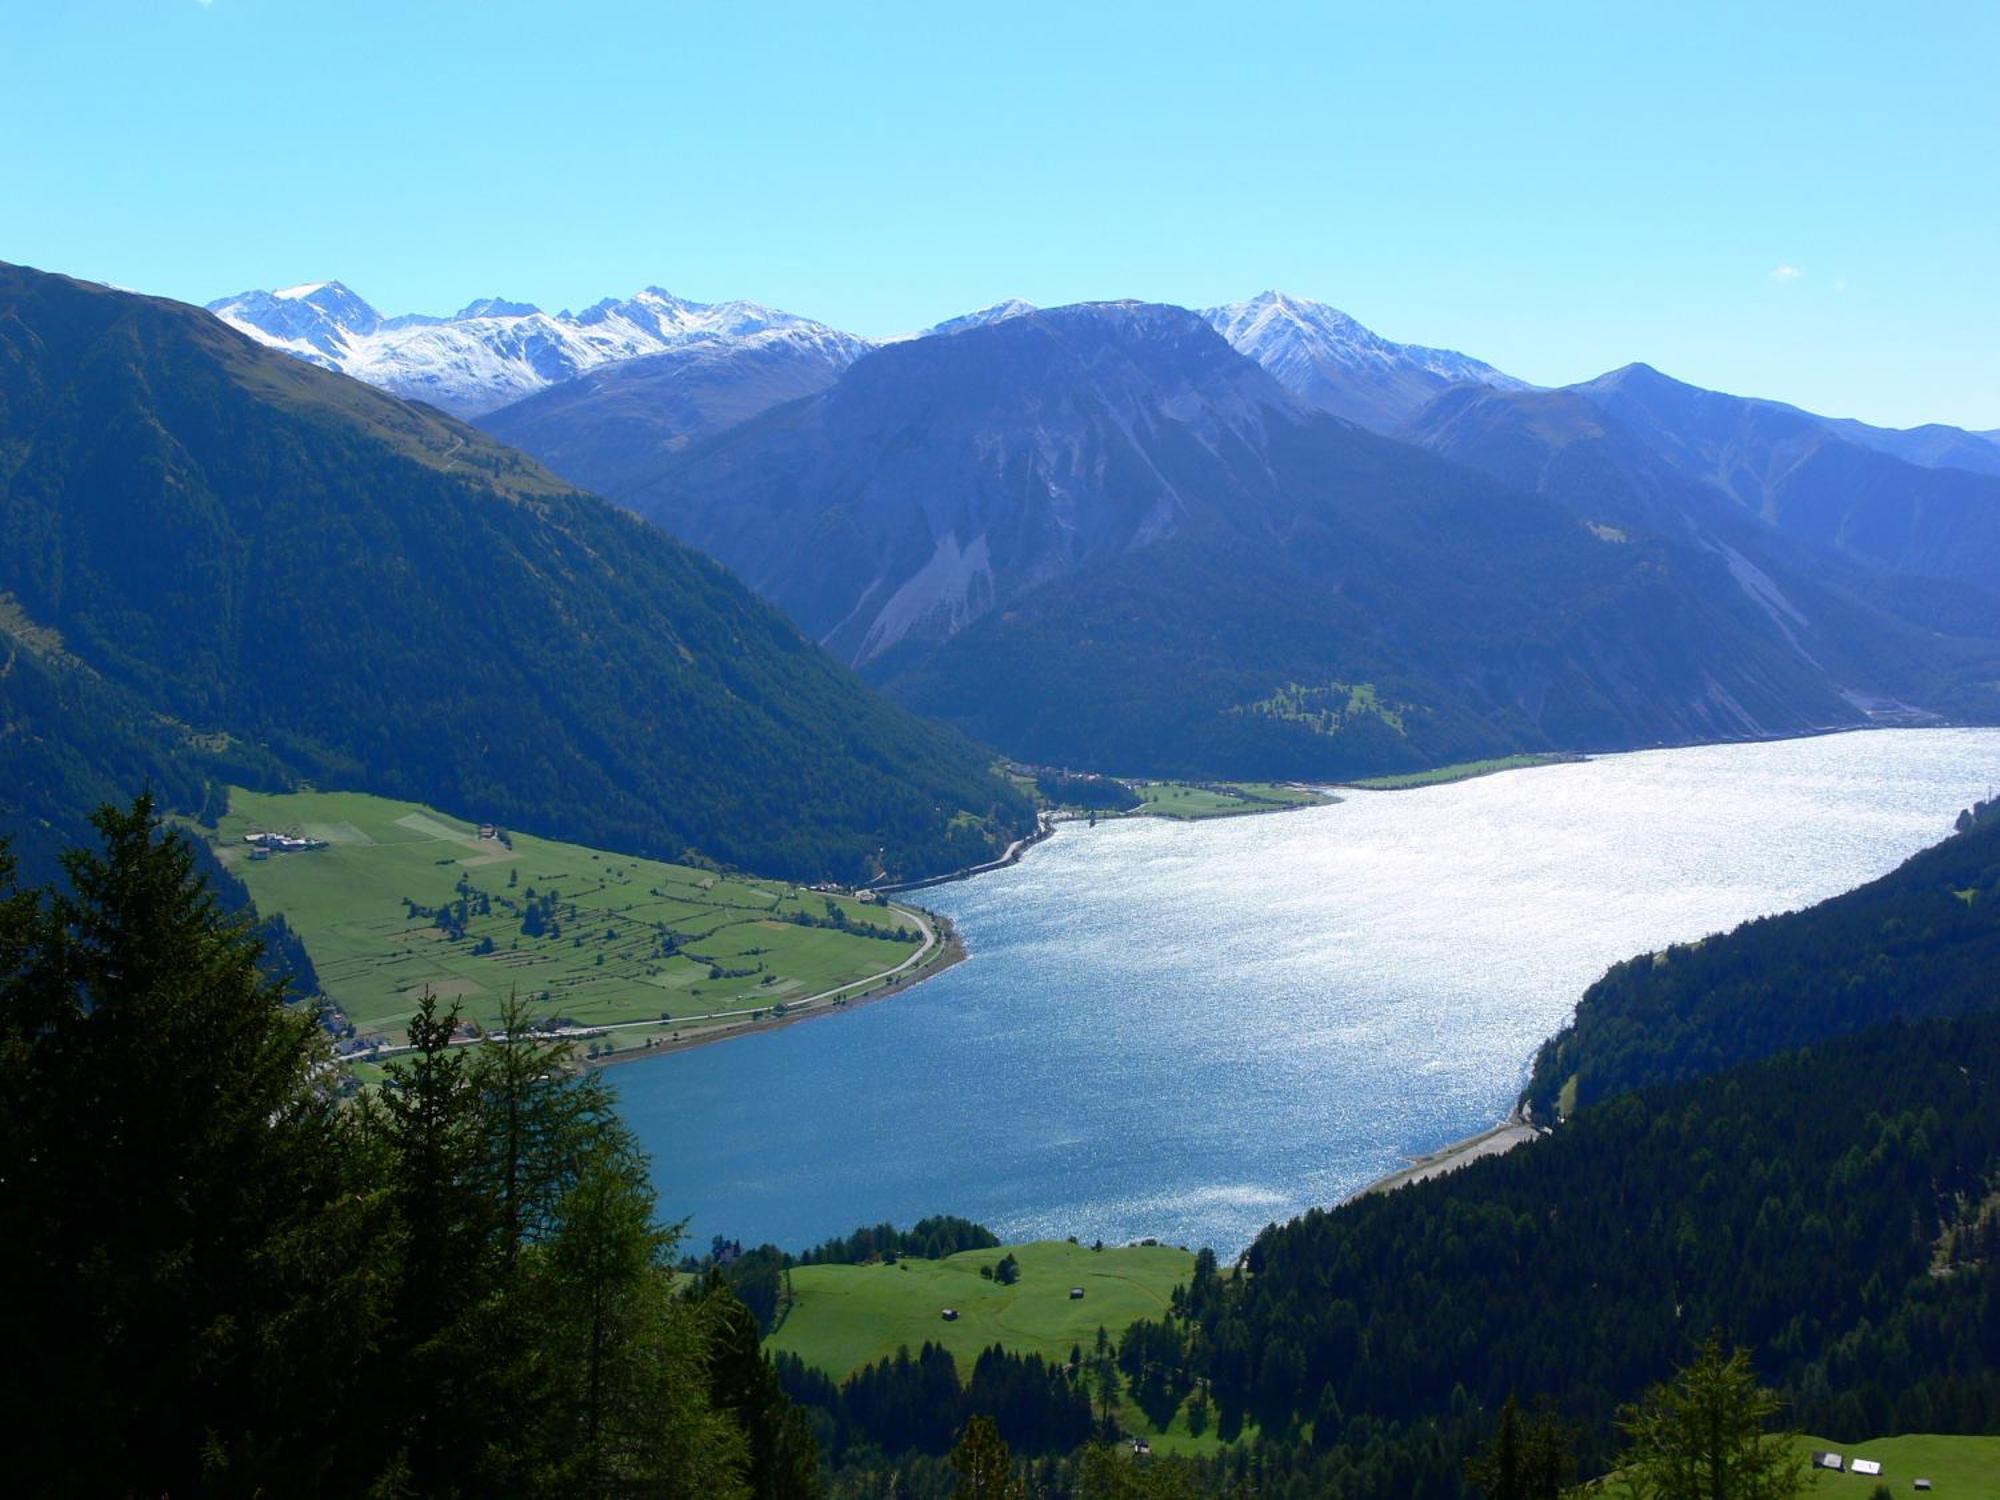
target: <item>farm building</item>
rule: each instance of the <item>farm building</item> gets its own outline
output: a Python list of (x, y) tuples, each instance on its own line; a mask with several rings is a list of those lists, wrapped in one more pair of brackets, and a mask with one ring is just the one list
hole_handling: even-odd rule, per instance
[(960, 1315), (956, 1309), (950, 1307), (942, 1309), (941, 1314), (942, 1320), (947, 1321), (956, 1321)]

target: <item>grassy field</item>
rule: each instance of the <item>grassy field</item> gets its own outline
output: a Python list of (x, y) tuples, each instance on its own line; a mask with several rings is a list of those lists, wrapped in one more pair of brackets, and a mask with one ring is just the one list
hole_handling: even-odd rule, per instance
[(1897, 1496), (1911, 1494), (1913, 1481), (1919, 1477), (1931, 1479), (1938, 1500), (2000, 1500), (2000, 1436), (1949, 1436), (1920, 1434), (1887, 1438), (1863, 1443), (1844, 1444), (1809, 1436), (1798, 1440), (1802, 1451), (1834, 1451), (1850, 1461), (1856, 1458), (1875, 1459), (1883, 1464), (1883, 1474), (1875, 1477), (1817, 1470), (1808, 1493), (1866, 1500), (1878, 1484), (1886, 1484)]
[(1265, 782), (1232, 782), (1192, 783), (1123, 779), (1142, 800), (1141, 804), (1123, 816), (1153, 816), (1189, 820), (1262, 813), (1325, 803), (1334, 799), (1312, 789)]
[[(932, 1342), (949, 1349), (966, 1375), (979, 1352), (997, 1342), (1011, 1350), (1065, 1362), (1073, 1345), (1089, 1353), (1100, 1325), (1115, 1337), (1137, 1319), (1157, 1316), (1167, 1308), (1172, 1290), (1192, 1275), (1193, 1255), (1164, 1245), (1095, 1250), (1066, 1242), (1041, 1242), (961, 1253), (938, 1261), (900, 1260), (895, 1264), (803, 1266), (791, 1271), (793, 1303), (767, 1343), (771, 1349), (790, 1351), (839, 1380), (865, 1364)], [(1162, 1433), (1129, 1400), (1120, 1406), (1127, 1429), (1149, 1434), (1160, 1452), (1212, 1452), (1218, 1447), (1212, 1426), (1199, 1437), (1189, 1434), (1183, 1409)], [(1018, 1258), (1022, 1274), (1017, 1284), (1005, 1287), (978, 1275), (1010, 1252)], [(946, 1307), (959, 1311), (956, 1322), (941, 1319)], [(1083, 1287), (1084, 1299), (1070, 1300), (1070, 1288)]]
[[(793, 1302), (769, 1344), (794, 1353), (838, 1379), (865, 1364), (930, 1341), (948, 1348), (967, 1372), (979, 1352), (997, 1342), (1013, 1350), (1065, 1361), (1073, 1343), (1089, 1349), (1100, 1325), (1117, 1334), (1135, 1320), (1164, 1312), (1174, 1287), (1190, 1279), (1194, 1256), (1164, 1245), (1095, 1250), (1066, 1242), (1036, 1243), (964, 1252), (936, 1261), (902, 1259), (893, 1264), (804, 1266), (791, 1271)], [(1015, 1285), (1003, 1286), (978, 1274), (1010, 1252), (1017, 1257), (1023, 1274)], [(946, 1306), (960, 1312), (955, 1323), (941, 1320)], [(1070, 1300), (1071, 1287), (1083, 1287), (1085, 1298)]]
[(1462, 763), (1410, 773), (1369, 778), (1349, 783), (1357, 788), (1369, 790), (1403, 790), (1465, 780), (1511, 770), (1573, 762), (1586, 758), (1576, 755), (1552, 754), (1523, 754)]
[[(265, 913), (281, 913), (303, 939), (326, 991), (362, 1032), (399, 1033), (423, 989), (460, 1003), (468, 1018), (488, 1024), (511, 989), (532, 1000), (538, 1016), (561, 1016), (585, 1027), (654, 1021), (652, 1035), (702, 1025), (691, 1017), (765, 1012), (882, 973), (921, 953), (941, 958), (941, 944), (924, 944), (919, 916), (906, 909), (513, 834), (506, 840), (480, 837), (478, 827), (422, 806), (354, 793), (255, 794), (238, 790), (215, 836), (218, 851)], [(289, 833), (326, 841), (326, 848), (253, 859), (243, 837), (250, 832)], [(836, 910), (855, 928), (906, 929), (913, 941), (788, 921), (796, 913), (825, 923)], [(646, 1038), (622, 1032), (627, 1046)]]

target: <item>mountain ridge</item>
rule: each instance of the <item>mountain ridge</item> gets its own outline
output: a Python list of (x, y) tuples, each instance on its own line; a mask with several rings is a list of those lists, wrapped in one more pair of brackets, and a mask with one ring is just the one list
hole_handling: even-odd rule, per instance
[(243, 333), (308, 361), (465, 417), (476, 417), (605, 365), (667, 353), (692, 343), (721, 340), (806, 347), (844, 365), (871, 346), (868, 342), (797, 315), (742, 301), (702, 304), (681, 299), (653, 285), (625, 299), (606, 298), (580, 312), (547, 313), (531, 304), (491, 297), (476, 299), (448, 318), (417, 314), (386, 318), (340, 282), (331, 280), (270, 292), (250, 291), (210, 302), (208, 311)]
[(199, 310), (17, 267), (0, 267), (0, 577), (13, 640), (59, 640), (70, 667), (43, 650), (36, 679), (112, 695), (104, 710), (69, 726), (0, 678), (7, 824), (42, 839), (63, 819), (23, 801), (25, 766), (73, 826), (95, 787), (151, 764), (183, 792), (221, 774), (377, 791), (628, 852), (704, 856), (773, 874), (859, 880), (888, 870), (934, 873), (985, 858), (1031, 823), (1026, 801), (991, 773), (985, 753), (877, 698), (717, 565), (440, 412), (274, 352)]
[(853, 365), (831, 388), (693, 445), (656, 481), (621, 497), (672, 531), (723, 558), (827, 645), (902, 700), (1027, 760), (1169, 773), (1339, 777), (1522, 749), (1618, 748), (1667, 740), (1745, 737), (1864, 723), (1899, 706), (1895, 662), (1858, 653), (1830, 665), (1799, 649), (1754, 568), (1670, 529), (1628, 533), (1315, 409), (1234, 348), (1200, 315), (1159, 304), (1111, 302), (1040, 311), (946, 337), (890, 346)]

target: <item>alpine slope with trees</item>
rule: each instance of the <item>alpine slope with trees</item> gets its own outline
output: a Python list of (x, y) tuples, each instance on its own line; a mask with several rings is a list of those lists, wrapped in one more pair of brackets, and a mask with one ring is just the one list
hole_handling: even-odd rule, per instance
[(0, 1264), (12, 1310), (0, 1362), (0, 1409), (13, 1485), (30, 1494), (560, 1496), (810, 1497), (820, 1492), (819, 1457), (805, 1416), (784, 1397), (751, 1315), (718, 1282), (678, 1276), (641, 1155), (598, 1075), (574, 1069), (563, 1047), (517, 1028), (475, 1049), (449, 1046), (456, 1017), (428, 1000), (409, 1030), (414, 1052), (391, 1066), (386, 1087), (354, 1103), (337, 1100), (319, 1027), (260, 966), (258, 941), (206, 888), (189, 841), (160, 827), (146, 800), (95, 815), (99, 846), (65, 854), (65, 889), (19, 888), (0, 859)]
[(985, 860), (1033, 826), (1027, 798), (993, 772), (987, 753), (879, 698), (716, 565), (441, 413), (260, 346), (199, 309), (17, 267), (0, 267), (0, 826), (37, 876), (50, 872), (54, 848), (81, 837), (90, 808), (152, 786), (167, 808), (196, 813), (222, 784), (279, 790), (305, 782), (410, 798), (525, 830), (650, 856), (706, 859), (807, 881), (934, 873)]

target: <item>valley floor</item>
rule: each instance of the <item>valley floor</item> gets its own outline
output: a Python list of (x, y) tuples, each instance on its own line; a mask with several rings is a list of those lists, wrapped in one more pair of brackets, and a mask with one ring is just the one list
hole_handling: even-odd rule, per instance
[(475, 824), (417, 805), (354, 793), (257, 794), (236, 790), (212, 840), (223, 863), (245, 882), (262, 915), (281, 915), (303, 941), (335, 1016), (340, 1051), (362, 1065), (397, 1051), (401, 1029), (424, 992), (460, 1007), (468, 1029), (493, 1026), (510, 992), (530, 1000), (539, 1026), (587, 1040), (590, 1060), (609, 1061), (716, 1040), (891, 994), (946, 967), (964, 952), (947, 922), (917, 908), (869, 895), (819, 889), (612, 853)]

